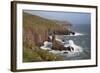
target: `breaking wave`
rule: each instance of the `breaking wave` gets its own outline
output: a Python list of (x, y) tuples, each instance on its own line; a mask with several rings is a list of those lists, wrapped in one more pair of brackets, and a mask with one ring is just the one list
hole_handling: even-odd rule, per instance
[(67, 36), (79, 36), (86, 35), (78, 32), (74, 32), (76, 33), (74, 35), (70, 34), (71, 35), (64, 35)]
[(64, 51), (54, 50), (48, 51), (56, 54), (60, 54), (67, 53), (69, 55), (76, 55), (74, 54), (79, 53), (83, 51), (82, 47), (79, 46), (75, 44), (73, 40), (69, 40), (69, 44), (65, 44), (64, 46), (66, 47), (70, 46), (74, 48), (74, 50), (72, 51), (65, 50), (67, 51), (63, 50)]

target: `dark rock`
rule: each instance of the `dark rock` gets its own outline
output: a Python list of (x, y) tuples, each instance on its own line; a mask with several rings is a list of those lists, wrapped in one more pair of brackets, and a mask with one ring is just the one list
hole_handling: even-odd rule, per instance
[(70, 46), (66, 47), (64, 47), (64, 45), (58, 41), (55, 40), (53, 43), (52, 49), (54, 50), (58, 50), (62, 51), (63, 50), (72, 52), (70, 51), (74, 51), (74, 48)]
[(67, 53), (69, 52), (65, 52), (63, 53)]
[(55, 40), (54, 42), (53, 40), (53, 44), (52, 49), (55, 50), (60, 50), (60, 51), (64, 50), (64, 46), (59, 42)]
[(74, 49), (74, 48), (70, 46), (69, 46), (65, 48), (65, 50), (70, 51), (70, 52), (75, 50)]
[(70, 34), (75, 35), (75, 32), (71, 31), (70, 30)]

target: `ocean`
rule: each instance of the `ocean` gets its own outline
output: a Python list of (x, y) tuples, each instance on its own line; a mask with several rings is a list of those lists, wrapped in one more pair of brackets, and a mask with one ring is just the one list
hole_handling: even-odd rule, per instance
[(91, 59), (91, 31), (90, 24), (86, 24), (84, 25), (78, 25), (73, 27), (72, 29), (75, 33), (75, 35), (59, 35), (61, 36), (57, 35), (58, 38), (59, 36), (59, 39), (68, 41), (71, 40), (75, 43), (74, 44), (80, 47), (80, 49), (82, 49), (81, 53), (80, 51), (72, 53), (64, 53), (58, 54), (64, 58), (64, 60), (80, 60)]

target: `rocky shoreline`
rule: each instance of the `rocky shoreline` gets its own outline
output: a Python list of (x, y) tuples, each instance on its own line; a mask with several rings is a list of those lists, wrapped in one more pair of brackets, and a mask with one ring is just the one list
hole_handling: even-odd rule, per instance
[(23, 15), (23, 19), (24, 17), (23, 22), (23, 42), (24, 52), (23, 50), (24, 54), (23, 52), (24, 58), (23, 56), (24, 62), (37, 61), (50, 61), (59, 60), (63, 60), (60, 55), (59, 57), (58, 55), (56, 56), (54, 52), (58, 52), (57, 51), (60, 53), (62, 52), (67, 53), (67, 51), (70, 52), (74, 51), (73, 47), (69, 46), (68, 47), (64, 45), (65, 44), (57, 40), (56, 39), (55, 35), (75, 35), (75, 32), (71, 31), (71, 29), (70, 29), (72, 25), (69, 22), (65, 21), (67, 22), (56, 21), (55, 23), (55, 20), (50, 20), (34, 15), (29, 14), (24, 12)]

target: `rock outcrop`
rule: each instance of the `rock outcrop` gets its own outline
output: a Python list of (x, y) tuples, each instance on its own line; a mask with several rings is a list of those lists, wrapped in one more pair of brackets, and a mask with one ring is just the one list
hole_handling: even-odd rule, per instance
[[(35, 45), (39, 46), (43, 45), (43, 42), (46, 41), (50, 41), (49, 37), (50, 35), (61, 34), (67, 34), (71, 32), (67, 29), (69, 28), (66, 28), (65, 27), (65, 25), (64, 27), (61, 23), (59, 24), (52, 20), (50, 20), (34, 15), (33, 15), (23, 12), (23, 36), (24, 44), (22, 44), (30, 47), (33, 45)], [(66, 27), (67, 27), (68, 24), (69, 26), (70, 24), (66, 22), (66, 26)]]
[[(23, 12), (23, 62), (33, 62), (37, 61), (35, 62), (40, 61), (54, 61), (63, 60), (63, 58), (61, 56), (53, 54), (46, 50), (45, 51), (43, 47), (42, 47), (43, 49), (41, 49), (41, 46), (45, 45), (44, 44), (45, 41), (51, 42), (53, 46), (52, 47), (53, 50), (64, 50), (66, 49), (61, 43), (56, 41), (55, 39), (55, 35), (57, 34), (61, 35), (66, 34), (67, 36), (70, 32), (71, 33), (69, 29), (71, 27), (66, 27), (70, 25), (70, 24), (66, 22), (64, 25), (64, 27), (62, 23), (63, 22), (57, 22), (56, 20), (56, 23), (54, 19), (54, 21), (52, 20), (47, 19), (34, 15), (33, 15)], [(53, 39), (50, 39), (50, 35), (51, 37)]]

